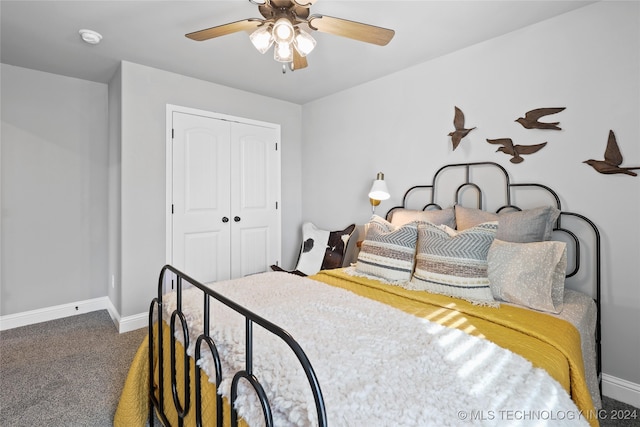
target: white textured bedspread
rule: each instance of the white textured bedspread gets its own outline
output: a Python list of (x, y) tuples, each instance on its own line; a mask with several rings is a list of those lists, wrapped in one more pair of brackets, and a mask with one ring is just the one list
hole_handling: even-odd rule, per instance
[[(459, 330), (446, 328), (383, 304), (325, 284), (290, 274), (273, 272), (212, 284), (211, 288), (287, 330), (301, 345), (314, 367), (325, 399), (328, 421), (331, 426), (528, 425), (588, 425), (564, 389), (544, 371), (533, 367), (527, 360), (486, 340), (468, 335)], [(277, 426), (299, 426), (316, 425), (316, 412), (307, 380), (294, 355), (282, 341), (256, 325), (254, 329), (254, 373), (266, 390)], [(218, 391), (228, 398), (232, 375), (244, 367), (245, 324), (242, 317), (218, 303), (212, 303), (211, 333), (222, 359), (225, 380)], [(194, 355), (193, 343), (202, 330), (202, 292), (196, 289), (183, 292), (183, 306), (191, 331), (189, 354)], [(240, 415), (252, 426), (263, 425), (261, 408), (254, 396), (241, 390), (242, 397), (236, 406)], [(167, 294), (164, 307), (166, 317), (175, 309), (175, 294)], [(205, 356), (199, 363), (212, 379), (211, 359)]]

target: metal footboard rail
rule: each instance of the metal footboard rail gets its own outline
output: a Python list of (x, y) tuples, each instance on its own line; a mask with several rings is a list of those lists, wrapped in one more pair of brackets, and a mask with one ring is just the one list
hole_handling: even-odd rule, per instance
[[(165, 365), (163, 346), (163, 303), (162, 298), (165, 275), (168, 271), (176, 275), (176, 309), (172, 312), (170, 320), (170, 374), (173, 405), (178, 417), (178, 426), (183, 426), (187, 415), (194, 409), (197, 427), (203, 426), (202, 411), (201, 368), (195, 363), (195, 405), (190, 395), (191, 381), (189, 368), (190, 364), (187, 352), (189, 345), (189, 333), (185, 316), (182, 310), (182, 287), (183, 281), (203, 291), (203, 333), (196, 338), (195, 353), (195, 360), (199, 360), (202, 353), (202, 345), (206, 344), (211, 354), (215, 368), (215, 384), (217, 389), (222, 381), (222, 370), (220, 358), (215, 343), (210, 335), (210, 306), (212, 298), (232, 309), (245, 318), (245, 368), (235, 373), (232, 380), (230, 401), (232, 426), (238, 426), (238, 415), (234, 406), (240, 380), (245, 379), (253, 388), (261, 404), (266, 426), (273, 426), (273, 414), (264, 389), (253, 372), (253, 325), (257, 324), (283, 340), (297, 357), (308, 380), (314, 398), (319, 426), (327, 426), (327, 420), (324, 400), (317, 377), (309, 360), (301, 347), (287, 331), (209, 288), (170, 265), (165, 265), (161, 270), (158, 285), (158, 296), (152, 300), (149, 311), (149, 426), (154, 427), (154, 407), (161, 422), (166, 426), (171, 425), (165, 413), (164, 379)], [(182, 378), (178, 378), (176, 350), (176, 324), (181, 328), (184, 340), (183, 369), (184, 373)], [(216, 393), (216, 426), (223, 426), (223, 403), (221, 394)], [(179, 379), (184, 389), (184, 395), (182, 401), (178, 391)], [(159, 373), (157, 388), (154, 383), (156, 373)], [(154, 323), (156, 324), (156, 344), (154, 344)], [(154, 313), (158, 319), (154, 322)]]

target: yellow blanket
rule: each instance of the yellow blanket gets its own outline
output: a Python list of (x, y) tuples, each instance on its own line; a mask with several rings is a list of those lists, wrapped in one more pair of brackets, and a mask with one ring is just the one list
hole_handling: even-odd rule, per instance
[[(579, 335), (578, 331), (568, 322), (545, 314), (507, 305), (496, 308), (476, 306), (463, 300), (419, 291), (412, 291), (365, 278), (350, 276), (342, 270), (329, 270), (310, 277), (327, 284), (349, 290), (359, 295), (374, 299), (412, 314), (446, 326), (460, 329), (471, 335), (483, 337), (528, 359), (536, 366), (543, 368), (567, 390), (578, 407), (588, 419), (592, 426), (598, 426), (592, 401), (585, 381)], [(148, 344), (145, 338), (135, 357), (128, 375), (114, 420), (114, 426), (144, 426), (148, 416)], [(203, 409), (204, 420), (215, 419), (215, 387), (203, 376), (203, 401), (207, 403)], [(173, 409), (169, 372), (165, 376), (165, 409), (171, 425), (177, 425), (177, 417)], [(165, 364), (169, 367), (169, 327), (163, 323), (165, 350)], [(228, 404), (225, 400), (224, 425), (230, 425)], [(194, 411), (189, 412), (185, 425), (195, 425)], [(192, 391), (194, 386), (194, 364), (192, 359), (190, 364)], [(183, 397), (183, 388), (179, 383), (178, 394)], [(178, 342), (178, 355), (182, 355), (182, 348)], [(178, 361), (178, 370), (182, 365), (182, 361)], [(182, 378), (182, 373), (178, 371), (178, 378)]]
[[(135, 356), (127, 376), (117, 409), (114, 418), (114, 427), (144, 427), (148, 421), (149, 409), (148, 393), (149, 367), (148, 337), (145, 337)], [(165, 366), (164, 380), (164, 401), (165, 413), (171, 426), (178, 426), (178, 416), (174, 408), (171, 386), (170, 367), (170, 328), (167, 323), (162, 322)], [(216, 389), (215, 384), (209, 382), (207, 375), (201, 370), (202, 402), (202, 426), (215, 425), (216, 413)], [(182, 381), (184, 377), (183, 359), (184, 349), (180, 342), (176, 342), (176, 349), (177, 362), (176, 371), (176, 378), (178, 378), (178, 395), (182, 406), (185, 402), (184, 387)], [(189, 362), (191, 399), (191, 408), (195, 403), (195, 364), (192, 357)], [(223, 411), (223, 426), (231, 426), (229, 403), (224, 398)], [(185, 418), (185, 425), (190, 426), (196, 425), (195, 420), (195, 411), (190, 410)], [(154, 368), (155, 372), (154, 386), (157, 390), (159, 382), (157, 368)], [(240, 419), (240, 426), (247, 426)], [(154, 344), (157, 349), (157, 340)]]
[(145, 426), (148, 418), (149, 410), (149, 404), (147, 396), (148, 390), (149, 363), (148, 356), (148, 335), (140, 345), (134, 357), (128, 373), (114, 418), (114, 426), (122, 427), (131, 426)]
[(576, 328), (567, 321), (539, 312), (504, 304), (497, 308), (474, 305), (461, 299), (421, 291), (407, 290), (398, 286), (385, 284), (375, 280), (349, 275), (342, 269), (323, 271), (309, 278), (349, 290), (355, 293), (387, 304), (412, 314), (449, 327), (460, 329), (471, 335), (483, 337), (528, 359), (533, 365), (544, 369), (567, 390), (578, 407), (589, 420), (591, 425), (598, 425), (592, 400), (585, 380), (580, 335)]

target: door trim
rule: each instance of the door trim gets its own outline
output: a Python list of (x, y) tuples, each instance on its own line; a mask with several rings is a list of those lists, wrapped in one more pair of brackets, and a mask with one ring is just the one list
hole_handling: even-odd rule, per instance
[[(171, 264), (173, 259), (172, 248), (172, 239), (173, 233), (171, 212), (173, 199), (172, 195), (173, 179), (173, 162), (172, 139), (172, 130), (173, 112), (202, 116), (215, 119), (241, 123), (275, 129), (280, 136), (282, 127), (278, 124), (249, 119), (235, 116), (171, 104), (166, 104), (165, 139), (166, 160), (165, 181), (166, 198), (165, 209), (166, 236), (165, 243), (166, 250), (165, 252), (166, 264)], [(165, 291), (167, 290), (165, 284)]]

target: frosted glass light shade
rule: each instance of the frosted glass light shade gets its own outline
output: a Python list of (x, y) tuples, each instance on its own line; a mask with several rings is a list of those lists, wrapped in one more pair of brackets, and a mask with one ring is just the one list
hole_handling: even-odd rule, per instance
[(303, 57), (307, 56), (315, 47), (316, 43), (315, 39), (311, 35), (304, 31), (300, 29), (296, 29), (296, 34), (294, 40), (294, 45), (299, 54)]
[(286, 18), (280, 18), (274, 24), (272, 33), (276, 43), (289, 43), (293, 40), (294, 36), (294, 30), (293, 26), (290, 21)]
[(274, 41), (272, 36), (272, 32), (270, 26), (263, 26), (260, 27), (250, 34), (250, 39), (255, 48), (261, 53), (264, 54), (270, 48)]
[(274, 59), (279, 62), (289, 63), (293, 61), (293, 49), (290, 43), (276, 43), (274, 51)]

